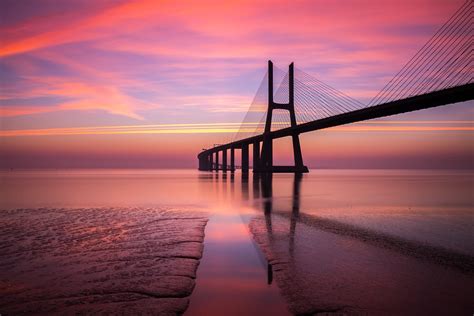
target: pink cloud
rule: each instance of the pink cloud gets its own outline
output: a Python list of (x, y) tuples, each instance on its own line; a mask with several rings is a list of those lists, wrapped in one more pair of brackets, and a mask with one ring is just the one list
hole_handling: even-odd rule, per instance
[[(31, 119), (54, 112), (72, 116), (79, 111), (90, 114), (89, 127), (103, 124), (94, 122), (94, 113), (98, 111), (114, 120), (116, 116), (146, 120), (149, 124), (172, 123), (237, 122), (246, 111), (262, 77), (267, 59), (274, 59), (282, 68), (292, 61), (300, 68), (363, 102), (372, 98), (437, 29), (464, 1), (434, 0), (373, 1), (363, 0), (339, 2), (333, 1), (152, 1), (141, 0), (124, 2), (93, 2), (87, 7), (76, 7), (71, 3), (63, 14), (45, 12), (2, 26), (0, 54), (2, 67), (1, 117), (12, 127), (25, 116), (31, 115)], [(364, 127), (372, 134), (388, 132), (388, 127)], [(44, 119), (39, 127), (47, 129), (60, 124)], [(401, 132), (403, 128), (391, 126), (391, 131)], [(182, 145), (193, 149), (199, 145), (186, 143)], [(226, 134), (221, 127), (215, 134)], [(26, 122), (18, 130), (28, 128)], [(353, 126), (351, 133), (358, 133)], [(426, 134), (420, 126), (420, 134)]]

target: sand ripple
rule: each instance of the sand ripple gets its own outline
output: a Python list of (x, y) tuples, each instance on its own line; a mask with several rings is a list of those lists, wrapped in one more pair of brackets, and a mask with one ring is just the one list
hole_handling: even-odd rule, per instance
[(111, 312), (170, 315), (182, 314), (186, 309), (195, 284), (196, 272), (203, 249), (204, 229), (207, 222), (207, 215), (197, 212), (156, 209), (87, 208), (83, 209), (25, 209), (1, 211), (0, 236), (0, 313), (62, 313), (98, 313)]

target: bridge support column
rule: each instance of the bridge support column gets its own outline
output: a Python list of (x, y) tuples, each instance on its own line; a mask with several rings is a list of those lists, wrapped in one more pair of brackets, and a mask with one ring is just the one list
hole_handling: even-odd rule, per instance
[(255, 170), (259, 170), (260, 168), (260, 143), (261, 142), (257, 141), (253, 143), (253, 169), (255, 173)]
[(249, 145), (247, 144), (242, 144), (241, 155), (242, 173), (248, 173), (249, 171)]
[(257, 171), (264, 172), (272, 172), (273, 168), (273, 141), (270, 137), (266, 136), (268, 137), (264, 137), (262, 148), (262, 152), (261, 156), (260, 167)]
[(208, 171), (212, 171), (212, 155), (207, 155), (205, 158), (205, 170)]
[(303, 170), (305, 167), (306, 169), (305, 173), (306, 172), (308, 172), (307, 169), (308, 168), (303, 165), (303, 162), (301, 150), (299, 138), (299, 135), (298, 134), (292, 135), (292, 139), (294, 156), (294, 163), (297, 171), (298, 170)]
[(199, 167), (198, 170), (203, 171), (207, 170), (206, 165), (207, 165), (206, 161), (207, 163), (207, 157), (199, 157), (198, 159), (199, 163)]
[(285, 104), (274, 102), (273, 97), (273, 64), (270, 60), (268, 63), (268, 107), (264, 134), (262, 150), (262, 158), (260, 164), (260, 168), (256, 171), (261, 172), (282, 172), (301, 173), (308, 172), (308, 168), (303, 163), (302, 155), (300, 146), (299, 135), (295, 132), (291, 134), (293, 143), (294, 161), (294, 166), (273, 166), (273, 159), (272, 154), (273, 150), (271, 134), (272, 111), (276, 109), (285, 110), (289, 111), (291, 127), (296, 127), (297, 125), (294, 106), (294, 65), (292, 62), (289, 67), (289, 101)]
[(222, 153), (222, 157), (223, 163), (222, 161), (223, 166), (222, 168), (223, 172), (227, 172), (227, 149), (225, 149), (222, 151), (223, 155)]
[(219, 152), (217, 151), (213, 154), (215, 154), (215, 163), (214, 170), (218, 171), (219, 169)]
[(231, 147), (230, 152), (230, 170), (232, 173), (235, 172), (235, 151), (234, 147)]

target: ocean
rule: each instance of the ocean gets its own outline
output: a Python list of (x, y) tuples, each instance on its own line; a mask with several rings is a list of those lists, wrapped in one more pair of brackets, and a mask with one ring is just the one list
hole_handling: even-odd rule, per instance
[[(472, 314), (474, 305), (474, 170), (312, 170), (305, 175), (275, 174), (271, 176), (202, 172), (194, 170), (142, 169), (80, 169), (74, 170), (3, 170), (0, 175), (3, 242), (0, 246), (0, 264), (4, 267), (0, 273), (0, 293), (6, 294), (0, 300), (0, 312), (21, 311), (20, 303), (38, 301), (56, 301), (56, 313), (75, 304), (83, 306), (107, 305), (108, 311), (134, 304), (133, 311), (140, 311), (145, 304), (135, 304), (147, 295), (145, 302), (159, 301), (158, 306), (167, 306), (166, 313), (193, 315), (275, 315), (333, 313), (368, 314)], [(114, 273), (96, 271), (99, 266), (88, 261), (77, 264), (68, 254), (69, 245), (77, 242), (85, 235), (89, 244), (81, 244), (83, 254), (106, 253), (100, 260), (119, 258), (127, 252), (126, 278), (119, 274), (120, 288), (113, 284)], [(99, 282), (105, 273), (110, 284), (94, 296), (105, 293), (114, 299), (90, 299), (65, 303), (61, 300), (92, 295), (90, 283), (70, 274), (79, 266), (94, 270), (93, 281)], [(161, 257), (164, 248), (177, 265), (189, 266), (189, 270), (173, 273), (188, 276), (185, 280), (162, 280), (156, 271), (173, 265), (155, 261), (153, 256)], [(49, 247), (62, 247), (57, 257), (43, 257), (37, 268), (27, 268), (39, 255), (33, 251), (27, 252), (32, 243), (29, 239), (48, 243)], [(157, 286), (147, 276), (129, 276), (140, 269), (132, 264), (147, 259), (145, 275), (157, 277), (162, 287), (180, 285), (179, 291), (158, 295)], [(55, 273), (55, 258), (65, 260), (58, 278), (55, 293), (64, 291), (65, 295), (49, 294), (44, 271)], [(163, 248), (156, 240), (177, 239), (186, 234), (181, 242), (194, 246), (177, 254), (174, 247)], [(130, 255), (130, 249), (120, 245), (138, 245), (146, 250)], [(55, 241), (64, 239), (69, 233), (60, 229), (67, 226), (74, 238), (60, 244)], [(71, 286), (62, 290), (60, 278), (71, 278)], [(170, 225), (155, 226), (164, 220)], [(75, 226), (81, 227), (80, 233), (72, 230)], [(154, 236), (155, 229), (165, 233)], [(102, 248), (105, 242), (114, 248)], [(100, 236), (95, 228), (101, 226)], [(106, 230), (112, 224), (115, 230)], [(191, 234), (192, 240), (184, 239)]]

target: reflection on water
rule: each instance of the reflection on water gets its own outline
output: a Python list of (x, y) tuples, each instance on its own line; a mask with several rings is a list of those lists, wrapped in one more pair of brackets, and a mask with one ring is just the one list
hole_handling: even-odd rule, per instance
[(262, 176), (254, 175), (203, 173), (191, 170), (89, 170), (71, 171), (50, 171), (1, 172), (1, 209), (32, 207), (152, 207), (156, 206), (209, 211), (211, 215), (206, 230), (204, 253), (197, 274), (196, 285), (187, 314), (273, 314), (331, 312), (438, 314), (449, 312), (472, 313), (474, 292), (473, 271), (474, 254), (473, 175), (471, 171), (338, 170), (316, 170), (304, 175), (280, 174)]
[[(276, 198), (272, 198), (273, 188), (273, 180), (271, 176), (266, 176), (259, 179), (264, 190), (261, 206), (264, 215), (255, 217), (249, 224), (255, 239), (262, 249), (269, 263), (268, 282), (272, 281), (275, 268), (277, 282), (288, 304), (290, 311), (296, 314), (312, 314), (320, 312), (360, 313), (421, 314), (468, 314), (474, 308), (474, 257), (472, 253), (467, 253), (429, 243), (429, 235), (424, 235), (425, 242), (407, 239), (407, 236), (390, 234), (379, 228), (359, 226), (330, 218), (321, 217), (313, 212), (300, 212), (300, 191), (302, 175), (294, 175), (291, 206), (279, 210), (274, 206)], [(459, 232), (460, 237), (468, 246), (472, 243), (472, 208), (467, 208), (464, 215), (471, 220), (466, 226), (468, 230)], [(443, 218), (457, 222), (459, 213), (455, 212), (452, 218)], [(430, 225), (430, 220), (421, 219), (426, 225)]]

